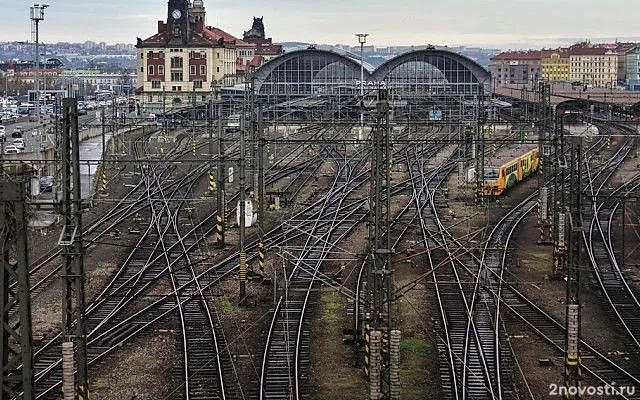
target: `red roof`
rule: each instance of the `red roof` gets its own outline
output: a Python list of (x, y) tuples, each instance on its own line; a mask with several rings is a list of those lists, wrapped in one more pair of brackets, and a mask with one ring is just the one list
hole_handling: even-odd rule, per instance
[[(191, 24), (192, 30), (190, 31), (189, 40), (187, 45), (198, 46), (210, 46), (220, 44), (221, 39), (223, 44), (241, 46), (253, 46), (218, 28), (212, 27), (205, 27), (201, 24)], [(135, 47), (161, 47), (168, 46), (171, 39), (167, 30), (167, 25), (162, 21), (158, 21), (158, 33), (144, 40), (140, 40)]]
[(569, 55), (579, 56), (583, 55), (587, 56), (600, 55), (604, 55), (607, 53), (615, 53), (615, 51), (611, 49), (603, 47), (585, 47), (579, 46), (581, 47), (573, 47), (569, 49)]
[(218, 28), (209, 26), (204, 28), (203, 29), (203, 36), (209, 39), (217, 42), (222, 38), (225, 42), (234, 44), (240, 46), (249, 46), (250, 44), (243, 41), (243, 40), (239, 39), (228, 33)]
[(249, 65), (253, 66), (258, 67), (264, 62), (264, 57), (260, 56), (254, 56), (250, 62), (249, 61)]
[(551, 49), (519, 51), (513, 51), (503, 52), (491, 58), (491, 61), (509, 60), (520, 61), (531, 61), (549, 57), (554, 53), (559, 53), (562, 59), (571, 55), (604, 55), (608, 52), (623, 54), (640, 47), (639, 43), (624, 43), (620, 42), (614, 43), (605, 43), (593, 44), (586, 42), (581, 42), (573, 45), (568, 48)]
[(250, 71), (254, 71), (264, 63), (264, 57), (260, 56), (254, 56), (252, 59), (245, 63), (243, 58), (237, 58), (236, 63), (236, 71), (239, 73)]
[(530, 51), (517, 51), (503, 52), (491, 58), (490, 60), (539, 60), (542, 58), (548, 57), (553, 51), (528, 50)]

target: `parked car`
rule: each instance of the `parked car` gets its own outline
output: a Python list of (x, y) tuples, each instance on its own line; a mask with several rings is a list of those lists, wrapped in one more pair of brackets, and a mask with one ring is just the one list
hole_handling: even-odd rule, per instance
[(4, 154), (19, 154), (20, 152), (20, 150), (14, 145), (6, 145), (4, 149)]
[(0, 140), (4, 141), (6, 137), (6, 130), (5, 126), (1, 125), (0, 126)]
[(25, 147), (24, 140), (23, 138), (16, 138), (14, 139), (13, 140), (13, 145), (17, 148), (21, 150), (24, 150)]
[(11, 138), (22, 138), (23, 128), (20, 126), (15, 126), (11, 136), (13, 137)]
[(54, 177), (52, 176), (42, 176), (40, 179), (40, 191), (43, 192), (48, 191), (52, 191), (52, 189), (54, 185)]

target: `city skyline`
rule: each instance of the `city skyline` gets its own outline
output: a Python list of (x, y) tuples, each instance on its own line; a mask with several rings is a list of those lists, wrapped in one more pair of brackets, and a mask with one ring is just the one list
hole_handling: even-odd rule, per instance
[[(622, 13), (614, 19), (602, 17), (602, 3), (594, 0), (581, 1), (580, 15), (576, 15), (575, 2), (567, 0), (515, 0), (507, 2), (496, 0), (460, 0), (454, 4), (427, 4), (418, 0), (399, 0), (391, 10), (387, 2), (355, 0), (349, 3), (330, 0), (322, 2), (322, 6), (310, 1), (276, 0), (270, 1), (246, 0), (240, 4), (226, 0), (218, 1), (206, 0), (207, 24), (221, 28), (239, 37), (250, 28), (252, 16), (264, 16), (267, 34), (277, 42), (298, 41), (319, 44), (352, 44), (356, 41), (354, 32), (369, 32), (368, 44), (379, 46), (419, 45), (426, 44), (510, 49), (517, 49), (561, 46), (588, 39), (593, 41), (640, 40), (634, 29), (633, 13)], [(99, 0), (81, 3), (69, 0), (50, 1), (40, 28), (41, 42), (76, 42), (135, 43), (136, 37), (147, 37), (157, 30), (156, 21), (166, 19), (166, 1), (142, 0), (132, 3), (121, 0)], [(29, 3), (19, 6), (9, 5), (7, 0), (0, 0), (6, 15), (0, 33), (5, 41), (30, 41)], [(611, 8), (620, 10), (631, 5), (631, 0), (612, 0), (606, 4)]]

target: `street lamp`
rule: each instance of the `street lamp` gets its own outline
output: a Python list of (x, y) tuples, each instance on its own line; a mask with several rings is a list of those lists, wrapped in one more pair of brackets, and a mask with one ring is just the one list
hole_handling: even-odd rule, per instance
[(363, 53), (363, 49), (365, 42), (366, 44), (366, 39), (368, 35), (367, 33), (358, 33), (356, 35), (360, 44), (360, 62), (361, 66), (360, 87), (360, 97), (361, 101), (360, 114), (360, 126), (359, 131), (358, 140), (363, 140), (363, 132), (364, 122), (363, 118), (364, 98), (364, 68), (363, 61), (364, 63)]
[(47, 4), (35, 4), (30, 9), (30, 18), (34, 28), (35, 40), (36, 67), (34, 80), (36, 95), (36, 110), (38, 121), (38, 128), (41, 124), (40, 101), (40, 83), (39, 79), (40, 71), (40, 63), (39, 40), (39, 22), (44, 20), (44, 9), (50, 6)]

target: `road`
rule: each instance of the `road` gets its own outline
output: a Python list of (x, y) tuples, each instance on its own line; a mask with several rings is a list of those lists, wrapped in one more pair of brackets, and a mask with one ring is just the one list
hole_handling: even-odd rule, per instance
[[(38, 129), (38, 122), (25, 121), (19, 122), (14, 122), (4, 125), (6, 128), (6, 140), (5, 145), (11, 144), (13, 142), (12, 133), (16, 131), (18, 127), (22, 128), (25, 147), (21, 152), (32, 152), (39, 151), (41, 147), (42, 135), (31, 135), (35, 131), (44, 132), (48, 129), (53, 127), (53, 121), (50, 122), (48, 118), (43, 120), (46, 123)], [(93, 124), (98, 123), (95, 113), (91, 112), (86, 115), (79, 116), (79, 124), (80, 128)], [(47, 143), (46, 147), (53, 147), (54, 143)], [(52, 135), (49, 140), (53, 140)]]
[[(98, 166), (95, 160), (102, 160), (102, 138), (101, 136), (83, 141), (80, 145), (80, 164), (81, 186), (81, 195), (83, 199), (91, 197), (92, 193), (92, 181)], [(105, 141), (109, 140), (111, 136), (111, 133), (105, 135)]]

